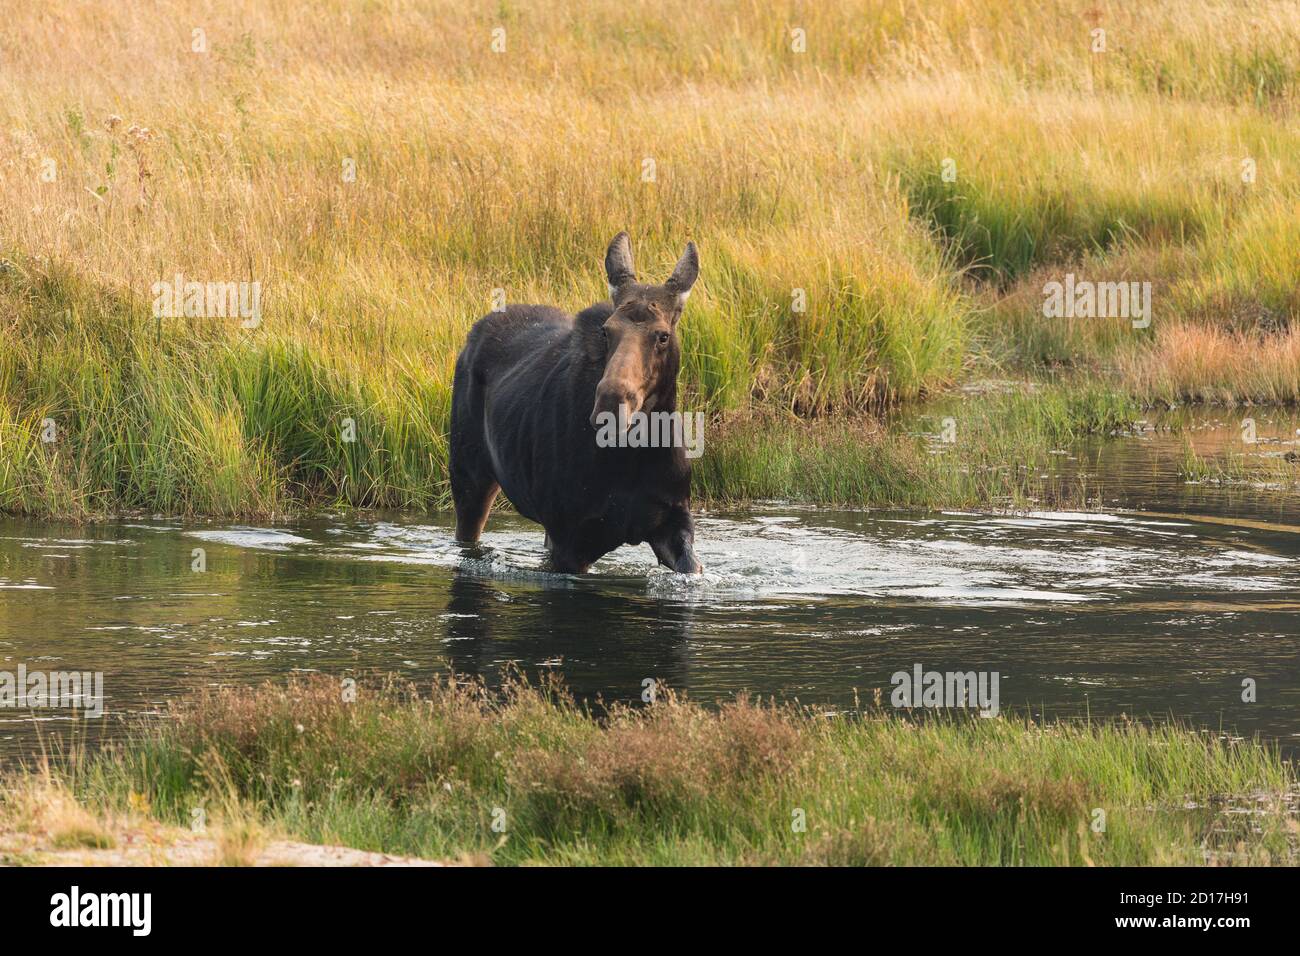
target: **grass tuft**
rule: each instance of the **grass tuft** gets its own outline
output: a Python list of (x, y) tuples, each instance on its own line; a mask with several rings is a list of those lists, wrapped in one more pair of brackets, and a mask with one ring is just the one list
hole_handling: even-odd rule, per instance
[[(194, 805), (232, 807), (222, 861), (241, 863), (269, 830), (300, 840), (432, 858), (514, 864), (902, 864), (1120, 865), (1295, 861), (1295, 767), (1260, 743), (1232, 743), (1175, 726), (1076, 722), (1037, 724), (1010, 717), (986, 720), (958, 715), (920, 719), (874, 710), (828, 717), (798, 708), (740, 698), (709, 709), (666, 693), (648, 708), (614, 707), (595, 717), (552, 682), (535, 687), (516, 681), (496, 696), (474, 682), (445, 681), (422, 692), (398, 682), (363, 684), (355, 701), (345, 699), (337, 682), (317, 677), (251, 688), (206, 691), (176, 704), (168, 720), (142, 728), (130, 743), (68, 767), (59, 785), (89, 806), (145, 809), (164, 824), (184, 825)], [(9, 792), (24, 792), (21, 777), (5, 781)], [(1256, 810), (1247, 818), (1230, 810), (1245, 804)]]

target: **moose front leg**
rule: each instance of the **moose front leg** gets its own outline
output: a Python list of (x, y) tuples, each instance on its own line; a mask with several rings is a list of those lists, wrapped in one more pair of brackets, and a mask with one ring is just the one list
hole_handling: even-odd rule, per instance
[(649, 537), (649, 542), (656, 556), (661, 564), (676, 572), (695, 574), (702, 572), (703, 568), (693, 549), (694, 531), (692, 518), (686, 509), (677, 509), (672, 512), (667, 520)]
[(557, 542), (548, 532), (545, 538), (547, 553), (544, 565), (545, 569), (557, 573), (580, 574), (587, 571), (595, 559), (580, 549), (566, 541)]

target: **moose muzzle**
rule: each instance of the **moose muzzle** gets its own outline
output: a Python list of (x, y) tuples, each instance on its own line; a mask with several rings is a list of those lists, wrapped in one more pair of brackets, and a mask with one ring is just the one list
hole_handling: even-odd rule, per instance
[[(593, 428), (599, 429), (603, 422), (601, 416), (605, 413), (613, 414), (616, 423), (617, 433), (621, 436), (627, 429), (631, 414), (640, 410), (645, 396), (645, 380), (644, 357), (638, 351), (636, 342), (623, 338), (611, 355), (596, 388), (594, 405), (589, 421)], [(620, 415), (620, 405), (625, 407)]]
[(594, 405), (589, 421), (593, 428), (599, 429), (606, 420), (601, 417), (608, 412), (616, 424), (617, 432), (621, 435), (627, 430), (632, 413), (641, 409), (642, 396), (634, 389), (620, 383), (609, 383), (603, 379), (597, 388)]

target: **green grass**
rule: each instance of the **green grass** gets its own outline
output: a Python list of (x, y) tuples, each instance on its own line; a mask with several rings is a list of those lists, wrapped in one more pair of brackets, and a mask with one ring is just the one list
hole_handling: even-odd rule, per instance
[(1227, 486), (1265, 488), (1283, 491), (1300, 490), (1300, 459), (1294, 449), (1274, 448), (1264, 445), (1252, 450), (1235, 451), (1229, 448), (1214, 454), (1201, 454), (1189, 443), (1185, 441), (1180, 464), (1180, 474), (1189, 482)]
[(730, 502), (765, 499), (875, 507), (966, 507), (988, 509), (1039, 507), (1086, 508), (1089, 490), (1086, 481), (1059, 471), (1060, 459), (1051, 453), (1085, 436), (1108, 435), (1127, 428), (1142, 415), (1137, 402), (1092, 383), (1065, 380), (1055, 383), (1020, 383), (1005, 391), (937, 402), (898, 413), (886, 426), (873, 419), (801, 420), (793, 416), (761, 415), (722, 422), (694, 467), (695, 491), (705, 500)]
[[(443, 371), (398, 352), (375, 364), (375, 344), (364, 338), (347, 347), (277, 333), (232, 339), (214, 328), (152, 319), (145, 307), (62, 270), (24, 262), (0, 275), (0, 298), (14, 304), (13, 347), (0, 353), (0, 509), (16, 513), (89, 517), (135, 509), (149, 513), (266, 516), (337, 507), (435, 510), (447, 506), (446, 433), (451, 388)], [(695, 494), (715, 502), (767, 498), (874, 506), (1006, 506), (1048, 500), (1077, 502), (1077, 492), (1045, 486), (1038, 476), (1048, 451), (1083, 434), (1105, 433), (1138, 416), (1138, 404), (1087, 382), (1027, 385), (1021, 394), (984, 397), (956, 407), (957, 441), (933, 442), (943, 424), (916, 402), (925, 387), (906, 370), (952, 363), (960, 357), (960, 331), (877, 320), (881, 304), (858, 278), (842, 277), (842, 299), (808, 313), (762, 313), (782, 281), (775, 260), (767, 293), (756, 292), (759, 272), (727, 267), (723, 253), (716, 296), (750, 304), (742, 322), (722, 315), (709, 298), (691, 315), (684, 407), (711, 409), (704, 459), (697, 460)], [(933, 307), (961, 328), (958, 294), (939, 291)], [(771, 342), (801, 337), (804, 343), (755, 364), (747, 358)], [(881, 379), (879, 364), (851, 356), (888, 355), (897, 374)], [(877, 414), (901, 403), (912, 409), (884, 428)], [(893, 288), (894, 309), (902, 311), (912, 299)], [(844, 386), (856, 375), (851, 398), (840, 406)]]
[[(446, 435), (450, 388), (439, 370), (397, 354), (376, 368), (365, 349), (339, 351), (290, 336), (268, 335), (236, 340), (200, 328), (160, 330), (144, 309), (59, 271), (26, 273), (16, 267), (0, 277), (0, 295), (19, 305), (14, 347), (0, 354), (0, 510), (85, 517), (136, 509), (150, 513), (267, 516), (326, 507), (433, 509), (447, 506)], [(745, 341), (722, 333), (710, 340), (719, 317), (708, 300), (690, 318), (697, 330), (686, 346), (697, 349), (684, 406), (712, 408), (704, 456), (696, 464), (695, 494), (706, 501), (770, 498), (875, 506), (997, 506), (1079, 498), (1075, 491), (1046, 486), (1038, 476), (1050, 450), (1083, 434), (1105, 433), (1139, 416), (1136, 403), (1086, 383), (1027, 385), (1021, 394), (987, 397), (955, 407), (956, 441), (936, 444), (942, 417), (913, 410), (885, 428), (873, 413), (920, 394), (919, 381), (900, 394), (901, 372), (886, 387), (875, 364), (858, 362), (857, 398), (838, 410), (828, 380), (847, 381), (855, 372), (835, 364), (859, 353), (899, 351), (893, 367), (954, 361), (957, 333), (918, 331), (911, 347), (903, 324), (886, 334), (862, 282), (845, 277), (842, 299), (807, 333), (805, 358), (791, 350), (781, 372), (745, 360), (761, 340), (789, 334), (777, 316), (760, 317), (763, 296), (746, 291), (757, 273), (723, 269), (718, 283), (736, 282), (732, 296), (753, 306), (742, 326), (753, 339), (734, 358), (741, 372), (727, 366), (727, 342)], [(780, 393), (729, 401), (738, 375), (747, 394), (766, 387)], [(951, 354), (926, 357), (929, 341)], [(956, 294), (942, 293), (937, 305), (952, 306)]]
[[(1193, 190), (1164, 195), (1134, 188), (1115, 195), (1079, 181), (1078, 171), (1023, 164), (1014, 183), (985, 181), (982, 167), (950, 182), (943, 179), (940, 157), (933, 155), (902, 167), (902, 185), (914, 212), (931, 226), (968, 274), (1004, 285), (1040, 266), (1081, 261), (1089, 254), (1103, 253), (1130, 239), (1151, 243), (1173, 238), (1194, 239), (1204, 231)], [(997, 173), (1004, 173), (1011, 157), (1005, 152), (998, 157)], [(1037, 148), (1050, 153), (1046, 143)]]
[[(912, 717), (873, 708), (834, 717), (742, 700), (707, 709), (665, 695), (640, 711), (618, 708), (595, 720), (556, 688), (514, 685), (500, 698), (473, 684), (439, 684), (421, 695), (402, 685), (362, 685), (355, 702), (345, 702), (337, 682), (318, 678), (251, 689), (211, 691), (177, 704), (170, 719), (138, 732), (128, 744), (54, 772), (64, 791), (108, 814), (147, 808), (161, 822), (185, 826), (198, 805), (300, 840), (445, 859), (471, 856), (501, 864), (881, 864), (1118, 865), (1297, 862), (1293, 767), (1268, 748), (1169, 726), (1151, 728), (1134, 723), (1027, 723), (1016, 718)], [(1250, 815), (1223, 812), (1246, 804), (1261, 812)]]

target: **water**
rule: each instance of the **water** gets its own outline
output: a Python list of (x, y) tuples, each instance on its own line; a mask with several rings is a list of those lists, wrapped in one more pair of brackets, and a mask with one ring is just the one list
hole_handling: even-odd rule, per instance
[[(1072, 450), (1064, 466), (1095, 475), (1101, 513), (972, 514), (859, 512), (780, 506), (700, 515), (697, 543), (706, 574), (690, 579), (658, 570), (648, 547), (620, 549), (581, 578), (542, 573), (541, 529), (512, 516), (494, 516), (480, 548), (463, 550), (452, 542), (449, 521), (436, 517), (319, 521), (272, 527), (136, 519), (81, 527), (0, 518), (0, 671), (86, 670), (104, 673), (105, 718), (82, 723), (68, 711), (0, 709), (0, 759), (31, 753), (72, 728), (91, 738), (120, 731), (122, 716), (158, 712), (166, 699), (192, 688), (314, 671), (340, 677), (394, 671), (422, 681), (451, 669), (497, 683), (505, 670), (558, 671), (579, 696), (636, 701), (647, 677), (709, 702), (744, 690), (835, 710), (890, 697), (892, 674), (913, 669), (998, 672), (1001, 707), (1055, 717), (1083, 715), (1188, 719), (1216, 734), (1266, 736), (1294, 755), (1300, 745), (1300, 530), (1295, 497), (1259, 489), (1187, 487), (1161, 462), (1173, 454), (1174, 440), (1158, 435)], [(1255, 682), (1257, 702), (1241, 700), (1246, 679)], [(206, 571), (192, 570), (195, 548), (205, 551)]]

